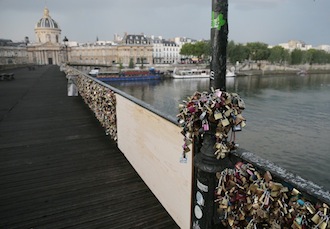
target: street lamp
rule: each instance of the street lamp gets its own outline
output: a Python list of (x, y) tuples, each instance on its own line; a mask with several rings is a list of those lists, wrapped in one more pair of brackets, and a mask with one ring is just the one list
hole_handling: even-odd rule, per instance
[(67, 37), (65, 36), (63, 40), (65, 47), (65, 62), (68, 62), (68, 50), (67, 52), (68, 45), (68, 41), (69, 41)]

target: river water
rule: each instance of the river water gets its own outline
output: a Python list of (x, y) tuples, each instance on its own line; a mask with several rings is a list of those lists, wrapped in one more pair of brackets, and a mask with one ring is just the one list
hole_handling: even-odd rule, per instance
[[(235, 136), (239, 146), (275, 163), (291, 172), (322, 186), (327, 190), (330, 190), (330, 74), (316, 74), (305, 76), (290, 75), (262, 76), (246, 76), (227, 79), (226, 83), (228, 92), (235, 92), (239, 94), (246, 104), (246, 108), (243, 112), (243, 116), (247, 119), (247, 126)], [(196, 91), (209, 91), (209, 79), (165, 79), (160, 81), (138, 82), (121, 82), (109, 83), (113, 86), (124, 91), (129, 94), (150, 104), (164, 113), (175, 117), (178, 112), (178, 104)]]

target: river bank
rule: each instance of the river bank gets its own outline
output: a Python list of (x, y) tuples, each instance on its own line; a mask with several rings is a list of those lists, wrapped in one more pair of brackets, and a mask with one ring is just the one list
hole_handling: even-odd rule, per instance
[(258, 63), (255, 63), (251, 64), (246, 64), (241, 66), (239, 65), (235, 67), (237, 76), (256, 75), (263, 75), (292, 74), (296, 74), (300, 72), (300, 71), (304, 71), (308, 74), (323, 74), (330, 73), (330, 64), (318, 65), (319, 64), (311, 65), (307, 64), (303, 65), (277, 65), (265, 63), (257, 64)]
[[(263, 63), (244, 63), (235, 65), (229, 64), (227, 65), (227, 69), (234, 69), (237, 76), (262, 75), (280, 75), (291, 74), (289, 75), (300, 73), (298, 72), (303, 71), (309, 74), (326, 74), (330, 73), (330, 64), (325, 64), (321, 65), (317, 64), (312, 65), (308, 64), (300, 65), (282, 65), (270, 64), (265, 62)], [(205, 64), (163, 64), (161, 65), (154, 65), (155, 68), (165, 73), (166, 77), (171, 78), (171, 74), (174, 68), (184, 69), (198, 69), (209, 68), (209, 65)]]

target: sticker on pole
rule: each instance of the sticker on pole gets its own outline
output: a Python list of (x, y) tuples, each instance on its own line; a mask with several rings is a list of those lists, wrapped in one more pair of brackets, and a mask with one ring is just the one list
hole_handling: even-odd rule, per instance
[(212, 17), (211, 26), (212, 30), (214, 28), (218, 30), (221, 30), (221, 27), (226, 24), (226, 20), (224, 18), (223, 14), (221, 14), (221, 13), (216, 16), (215, 17), (216, 13), (217, 12), (212, 11)]

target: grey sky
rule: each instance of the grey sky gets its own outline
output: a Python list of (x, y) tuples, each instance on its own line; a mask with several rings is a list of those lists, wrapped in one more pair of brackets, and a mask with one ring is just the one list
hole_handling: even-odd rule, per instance
[[(86, 42), (94, 42), (98, 36), (99, 40), (113, 40), (113, 35), (116, 33), (122, 36), (124, 32), (160, 36), (167, 38), (182, 36), (197, 39), (210, 39), (211, 9), (212, 0), (162, 0), (55, 0), (0, 0), (0, 38), (12, 39), (14, 41), (22, 41), (26, 35), (33, 41), (35, 40), (34, 27), (37, 22), (43, 15), (43, 10), (46, 5), (49, 9), (51, 17), (59, 24), (62, 31), (62, 40), (66, 35), (70, 41)], [(329, 27), (330, 21), (330, 0), (229, 0), (229, 39), (241, 43), (258, 41), (273, 45), (286, 42), (291, 39), (301, 40), (314, 46), (325, 44), (330, 45), (330, 31)]]

